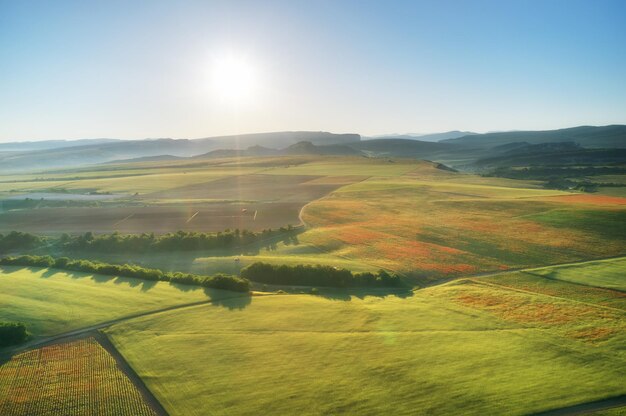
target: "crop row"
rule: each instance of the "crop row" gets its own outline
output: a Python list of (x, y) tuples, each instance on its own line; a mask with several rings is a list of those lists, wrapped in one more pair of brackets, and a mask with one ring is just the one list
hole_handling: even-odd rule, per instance
[(113, 357), (92, 338), (45, 347), (20, 354), (0, 366), (0, 414), (5, 416), (32, 415), (60, 416), (93, 414), (102, 415), (123, 415), (151, 416), (155, 414), (143, 400), (140, 394), (123, 372), (119, 369)]

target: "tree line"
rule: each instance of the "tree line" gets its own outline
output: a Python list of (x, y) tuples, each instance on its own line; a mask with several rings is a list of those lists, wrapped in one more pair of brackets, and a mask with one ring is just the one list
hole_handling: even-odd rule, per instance
[(153, 233), (133, 234), (121, 234), (116, 232), (109, 234), (96, 235), (90, 232), (74, 236), (63, 234), (60, 239), (60, 243), (64, 248), (76, 250), (87, 250), (117, 252), (181, 251), (226, 249), (245, 246), (268, 239), (286, 235), (291, 235), (297, 232), (296, 228), (289, 226), (275, 230), (269, 229), (258, 232), (237, 229), (214, 233), (191, 232), (181, 231), (159, 235)]
[(390, 274), (381, 269), (376, 273), (367, 272), (361, 273), (354, 273), (348, 270), (325, 265), (277, 265), (260, 262), (256, 262), (241, 270), (241, 277), (253, 281), (270, 284), (339, 287), (395, 287), (404, 285), (401, 279), (397, 274)]
[(31, 249), (39, 247), (45, 243), (45, 238), (35, 235), (27, 233), (16, 231), (12, 231), (6, 235), (0, 234), (0, 251), (23, 249)]
[(209, 276), (177, 272), (164, 272), (160, 270), (127, 264), (112, 264), (95, 261), (70, 259), (66, 257), (56, 258), (49, 256), (42, 256), (25, 255), (14, 257), (7, 257), (0, 259), (0, 265), (13, 265), (39, 267), (50, 267), (67, 270), (115, 276), (129, 277), (155, 281), (165, 281), (173, 283), (202, 286), (211, 288), (241, 292), (249, 292), (250, 284), (247, 279), (236, 276), (221, 274), (217, 274)]
[(538, 166), (516, 167), (499, 167), (482, 174), (482, 176), (491, 177), (501, 177), (513, 179), (546, 180), (550, 180), (562, 178), (567, 178), (584, 177), (602, 175), (618, 175), (626, 173), (626, 168), (619, 166), (604, 166), (600, 167), (592, 166), (575, 165), (569, 166)]

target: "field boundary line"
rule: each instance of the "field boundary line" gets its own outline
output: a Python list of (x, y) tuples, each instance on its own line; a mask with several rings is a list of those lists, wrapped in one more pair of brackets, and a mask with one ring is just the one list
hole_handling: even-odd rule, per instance
[(169, 414), (161, 403), (147, 386), (143, 380), (110, 340), (106, 334), (104, 334), (98, 330), (94, 330), (93, 332), (87, 332), (83, 335), (89, 336), (93, 336), (96, 340), (114, 359), (120, 371), (122, 371), (135, 386), (146, 403), (158, 416), (168, 416)]
[[(626, 258), (625, 254), (591, 259), (569, 262), (557, 263), (545, 265), (514, 268), (510, 268), (505, 270), (499, 270), (487, 271), (479, 273), (464, 275), (460, 275), (444, 279), (436, 280), (429, 282), (419, 288), (425, 288), (439, 285), (462, 279), (470, 279), (495, 276), (518, 272), (526, 272), (560, 266), (580, 265), (597, 261)], [(585, 286), (610, 290), (615, 290), (601, 287), (585, 285)], [(561, 279), (560, 282), (571, 283)], [(559, 279), (551, 279), (555, 281)]]
[(130, 218), (135, 214), (133, 213), (131, 213), (131, 214), (119, 221), (113, 224), (113, 226), (116, 226), (120, 224)]
[(198, 215), (199, 211), (196, 211), (193, 215), (186, 220), (186, 223), (188, 223), (194, 219), (192, 218), (194, 218)]
[(0, 356), (13, 355), (59, 342), (65, 339), (80, 335), (87, 332), (105, 328), (109, 326), (129, 320), (157, 314), (175, 310), (219, 302), (230, 299), (242, 297), (247, 295), (241, 295), (224, 298), (206, 300), (170, 306), (163, 308), (141, 312), (102, 322), (96, 324), (62, 333), (42, 338), (34, 339), (16, 347), (0, 350)]

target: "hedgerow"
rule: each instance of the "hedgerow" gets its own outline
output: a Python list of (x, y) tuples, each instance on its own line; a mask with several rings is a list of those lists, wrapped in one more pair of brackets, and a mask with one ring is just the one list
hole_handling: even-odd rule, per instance
[(83, 272), (136, 278), (154, 281), (166, 281), (174, 283), (193, 285), (240, 292), (248, 292), (250, 288), (249, 280), (236, 276), (220, 274), (209, 276), (198, 275), (178, 272), (166, 272), (156, 269), (145, 268), (140, 266), (127, 264), (111, 264), (88, 260), (76, 260), (63, 257), (56, 259), (50, 256), (23, 255), (15, 257), (7, 257), (0, 259), (0, 265), (12, 265), (42, 267), (48, 267)]
[(45, 238), (37, 236), (32, 234), (16, 231), (12, 231), (6, 235), (0, 234), (0, 250), (6, 250), (29, 249), (35, 248), (40, 246), (45, 243)]
[(297, 228), (289, 226), (274, 230), (269, 229), (258, 232), (237, 229), (214, 233), (190, 232), (181, 231), (159, 235), (145, 233), (141, 234), (121, 234), (117, 232), (97, 235), (91, 232), (73, 236), (64, 233), (60, 239), (61, 246), (67, 249), (89, 251), (128, 252), (180, 251), (226, 249), (245, 246), (269, 239), (288, 236), (298, 232)]
[(402, 286), (403, 282), (398, 275), (390, 274), (383, 270), (373, 273), (368, 272), (362, 273), (354, 273), (346, 269), (341, 269), (324, 265), (298, 265), (294, 266), (278, 265), (259, 262), (252, 264), (241, 270), (241, 277), (257, 282), (273, 284), (339, 287), (387, 287)]

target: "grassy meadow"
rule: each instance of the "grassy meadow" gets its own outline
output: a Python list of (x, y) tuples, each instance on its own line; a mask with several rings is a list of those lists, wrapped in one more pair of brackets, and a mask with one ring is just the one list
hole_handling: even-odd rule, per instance
[(408, 296), (333, 296), (333, 292), (311, 295), (278, 295), (256, 296), (246, 308), (228, 309), (200, 306), (137, 319), (112, 326), (105, 331), (171, 415), (220, 414), (296, 413), (310, 415), (346, 413), (353, 414), (457, 414), (528, 414), (624, 394), (623, 376), (626, 366), (626, 300), (621, 293), (605, 289), (589, 294), (585, 286), (526, 274), (524, 287), (511, 283), (520, 281), (512, 272), (491, 277), (461, 280), (413, 292)]
[(53, 236), (88, 232), (163, 233), (181, 230), (213, 232), (231, 228), (259, 230), (303, 223), (293, 235), (236, 248), (150, 252), (104, 252), (61, 249), (55, 243), (32, 250), (32, 254), (75, 257), (201, 274), (238, 273), (243, 267), (258, 261), (275, 264), (323, 264), (355, 271), (397, 271), (411, 283), (425, 288), (398, 292), (318, 289), (311, 296), (312, 288), (282, 288), (295, 294), (266, 291), (243, 297), (234, 293), (141, 280), (44, 269), (4, 267), (0, 270), (0, 321), (23, 321), (34, 336), (50, 335), (146, 311), (206, 300), (216, 302), (126, 320), (103, 330), (171, 415), (341, 414), (529, 414), (626, 394), (622, 380), (626, 370), (626, 299), (623, 275), (624, 259), (594, 260), (624, 254), (626, 199), (614, 196), (543, 189), (540, 182), (488, 177), (453, 172), (431, 162), (357, 157), (293, 156), (136, 163), (18, 176), (0, 175), (0, 197), (35, 198), (41, 191), (62, 195), (114, 194), (111, 199), (63, 207), (40, 205), (0, 212), (0, 233), (14, 229)]
[(78, 192), (119, 193), (119, 198), (98, 202), (96, 206), (12, 210), (0, 214), (6, 231), (16, 228), (24, 231), (54, 235), (85, 232), (160, 233), (182, 230), (211, 232), (237, 228), (254, 230), (306, 223), (306, 228), (295, 241), (252, 247), (248, 250), (228, 250), (155, 256), (150, 254), (134, 256), (117, 253), (89, 253), (94, 258), (110, 261), (131, 262), (171, 270), (236, 273), (244, 266), (258, 260), (278, 264), (326, 264), (358, 271), (384, 269), (401, 273), (417, 283), (477, 273), (556, 264), (624, 254), (626, 207), (624, 198), (543, 189), (540, 182), (476, 176), (443, 169), (435, 163), (414, 160), (325, 156), (284, 156), (280, 157), (253, 157), (161, 162), (144, 162), (38, 174), (0, 177), (1, 187), (12, 197), (57, 188), (72, 193)]
[(32, 336), (47, 336), (146, 311), (155, 310), (175, 305), (227, 297), (238, 296), (233, 292), (129, 278), (107, 276), (75, 272), (68, 272), (52, 269), (25, 268), (13, 266), (1, 266), (0, 271), (0, 321), (11, 321), (24, 322)]
[(365, 263), (410, 275), (421, 281), (495, 270), (504, 270), (543, 264), (554, 264), (622, 254), (625, 241), (622, 225), (626, 219), (626, 208), (619, 198), (608, 198), (598, 195), (582, 195), (559, 191), (539, 189), (535, 184), (519, 181), (516, 187), (510, 186), (510, 180), (482, 178), (439, 170), (424, 163), (406, 175), (388, 178), (372, 178), (343, 187), (326, 197), (308, 204), (304, 210), (303, 220), (312, 228), (299, 239), (347, 258), (357, 258)]

